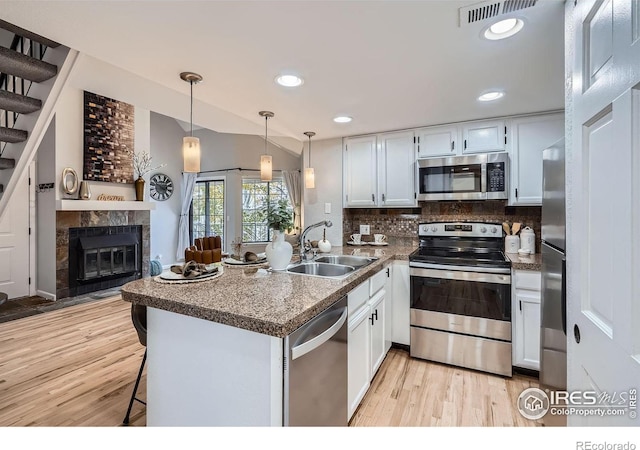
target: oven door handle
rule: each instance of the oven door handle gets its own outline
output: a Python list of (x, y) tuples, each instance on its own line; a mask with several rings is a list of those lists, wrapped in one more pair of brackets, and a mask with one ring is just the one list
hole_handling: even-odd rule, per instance
[(429, 278), (481, 282), (500, 284), (511, 284), (511, 276), (508, 274), (499, 274), (458, 271), (433, 269), (429, 269), (410, 267), (410, 276), (412, 277)]
[(410, 268), (433, 269), (451, 271), (474, 272), (486, 273), (499, 274), (510, 274), (511, 272), (510, 268), (506, 267), (492, 267), (483, 267), (461, 266), (438, 264), (415, 262), (410, 262)]

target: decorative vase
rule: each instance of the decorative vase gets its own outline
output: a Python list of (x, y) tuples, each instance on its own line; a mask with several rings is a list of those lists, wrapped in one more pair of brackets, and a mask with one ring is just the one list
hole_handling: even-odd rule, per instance
[(83, 181), (80, 183), (79, 192), (79, 198), (82, 200), (89, 200), (91, 197), (91, 193), (88, 182)]
[(144, 199), (144, 192), (145, 180), (141, 177), (140, 177), (135, 181), (136, 201), (143, 201)]
[(273, 240), (266, 246), (265, 251), (267, 259), (273, 271), (274, 270), (285, 270), (290, 263), (293, 252), (291, 244), (285, 241), (285, 233), (273, 229)]

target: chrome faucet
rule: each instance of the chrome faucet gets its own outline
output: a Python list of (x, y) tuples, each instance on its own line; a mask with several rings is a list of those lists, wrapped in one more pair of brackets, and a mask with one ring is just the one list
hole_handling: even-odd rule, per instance
[(307, 260), (307, 254), (311, 249), (311, 245), (309, 241), (305, 242), (306, 234), (312, 229), (321, 226), (332, 227), (332, 222), (327, 220), (310, 225), (305, 228), (301, 235), (300, 240), (300, 260), (303, 261)]

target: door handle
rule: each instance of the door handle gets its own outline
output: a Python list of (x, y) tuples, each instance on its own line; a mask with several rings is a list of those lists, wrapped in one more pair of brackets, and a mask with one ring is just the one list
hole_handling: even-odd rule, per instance
[(385, 194), (383, 192), (382, 197), (382, 201), (385, 202), (386, 200)]
[(563, 258), (562, 263), (562, 270), (561, 293), (561, 311), (562, 329), (565, 336), (566, 336), (567, 327), (566, 324), (567, 315), (566, 306), (566, 290), (567, 292), (566, 283), (566, 259)]
[(574, 324), (574, 338), (576, 342), (577, 343), (579, 344), (581, 339), (580, 332), (580, 330), (577, 324)]
[(374, 318), (373, 314), (372, 314), (369, 319), (371, 322), (372, 327), (374, 324)]
[(373, 194), (371, 194), (372, 200), (372, 202), (376, 203), (375, 202), (375, 195)]
[(332, 338), (339, 330), (346, 321), (347, 317), (347, 308), (344, 308), (344, 310), (340, 317), (334, 324), (321, 334), (310, 340), (292, 348), (291, 351), (291, 359), (294, 360), (314, 350)]
[(378, 320), (378, 313), (377, 308), (374, 312), (373, 317), (376, 319), (374, 320)]

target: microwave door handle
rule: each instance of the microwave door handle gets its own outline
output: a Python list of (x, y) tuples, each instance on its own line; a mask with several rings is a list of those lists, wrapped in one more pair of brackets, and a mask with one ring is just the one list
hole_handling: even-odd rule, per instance
[(487, 175), (487, 169), (486, 164), (481, 164), (481, 193), (486, 196), (487, 190), (487, 179), (486, 181)]

